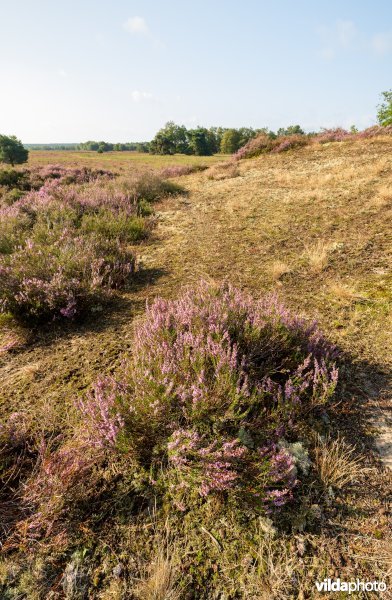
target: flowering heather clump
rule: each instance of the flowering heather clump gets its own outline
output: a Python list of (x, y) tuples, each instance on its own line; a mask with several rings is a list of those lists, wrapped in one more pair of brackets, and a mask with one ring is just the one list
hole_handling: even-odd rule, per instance
[(28, 319), (71, 318), (107, 299), (111, 294), (111, 290), (122, 286), (135, 267), (135, 259), (132, 253), (126, 250), (117, 242), (93, 237), (75, 237), (73, 230), (64, 230), (60, 236), (49, 234), (44, 243), (28, 240), (11, 254), (0, 256), (0, 312), (9, 312), (24, 320)]
[[(87, 396), (87, 400), (80, 400), (78, 404), (79, 409), (84, 417), (87, 428), (84, 432), (84, 436), (89, 445), (94, 447), (101, 448), (114, 446), (116, 442), (118, 434), (124, 425), (124, 421), (118, 413), (112, 414), (115, 403), (116, 396), (118, 392), (118, 386), (114, 380), (108, 378), (105, 380), (98, 380), (93, 387), (93, 390)], [(110, 384), (112, 388), (110, 391)]]
[(257, 157), (261, 154), (270, 152), (274, 148), (276, 144), (276, 140), (267, 135), (263, 133), (251, 139), (232, 156), (237, 160), (241, 160), (240, 159)]
[(338, 142), (345, 141), (351, 139), (352, 135), (346, 130), (342, 128), (336, 128), (334, 129), (327, 129), (313, 137), (313, 141), (319, 143)]
[(285, 137), (282, 141), (280, 137), (277, 141), (279, 141), (279, 144), (274, 146), (274, 148), (270, 151), (273, 153), (278, 153), (286, 151), (295, 148), (301, 147), (309, 144), (309, 140), (307, 136), (303, 135), (292, 135)]
[(300, 135), (280, 136), (275, 139), (265, 134), (260, 134), (260, 135), (252, 139), (233, 155), (236, 160), (255, 157), (265, 153), (279, 153), (290, 149), (307, 145), (310, 143), (309, 137), (305, 135)]
[(90, 183), (98, 180), (107, 179), (111, 179), (115, 177), (114, 173), (107, 170), (97, 169), (93, 169), (85, 167), (77, 168), (68, 168), (61, 165), (49, 165), (51, 164), (36, 168), (30, 168), (29, 175), (31, 189), (38, 189), (44, 185), (47, 181), (55, 180), (63, 184), (77, 184)]
[(176, 185), (149, 174), (112, 182), (105, 172), (96, 172), (89, 169), (70, 170), (55, 166), (39, 170), (46, 182), (37, 190), (30, 191), (15, 200), (12, 205), (0, 204), (0, 312), (8, 312), (24, 320), (34, 319), (71, 318), (99, 304), (110, 296), (113, 289), (122, 287), (135, 269), (135, 256), (127, 247), (147, 237), (152, 225), (145, 217), (151, 214), (149, 202), (170, 193), (178, 193), (181, 189)]
[[(205, 498), (213, 494), (229, 495), (240, 503), (264, 512), (284, 505), (292, 496), (297, 484), (298, 463), (306, 465), (306, 450), (295, 443), (307, 421), (317, 415), (318, 407), (326, 405), (333, 394), (337, 383), (337, 371), (334, 365), (336, 351), (321, 334), (317, 326), (292, 315), (272, 296), (258, 301), (230, 286), (214, 287), (202, 282), (197, 289), (186, 290), (177, 301), (155, 300), (136, 332), (131, 359), (124, 362), (122, 375), (116, 383), (112, 378), (101, 379), (88, 399), (80, 404), (85, 429), (93, 434), (91, 446), (118, 446), (118, 451), (129, 453), (143, 471), (149, 470), (156, 489), (164, 489), (176, 506), (184, 509), (190, 494)], [(300, 462), (290, 448), (302, 453)]]
[(375, 126), (368, 128), (353, 135), (354, 139), (366, 139), (378, 136), (388, 135), (392, 135), (392, 125), (387, 126), (383, 126), (375, 125)]
[(332, 129), (325, 129), (315, 135), (292, 135), (284, 137), (280, 136), (274, 139), (265, 134), (262, 134), (250, 140), (233, 155), (234, 160), (238, 160), (246, 158), (253, 158), (265, 153), (279, 153), (290, 149), (307, 145), (314, 143), (326, 143), (333, 142), (352, 141), (372, 138), (377, 136), (392, 135), (392, 126), (374, 126), (357, 133), (352, 133), (340, 127)]

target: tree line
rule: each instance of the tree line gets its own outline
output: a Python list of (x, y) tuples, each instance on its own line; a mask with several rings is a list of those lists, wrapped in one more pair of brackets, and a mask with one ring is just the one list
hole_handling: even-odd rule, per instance
[[(306, 135), (300, 125), (292, 125), (286, 128), (279, 128), (276, 133), (267, 128), (255, 129), (250, 127), (234, 128), (212, 127), (208, 128), (200, 127), (188, 129), (183, 125), (178, 125), (170, 120), (164, 127), (159, 130), (151, 142), (110, 143), (103, 141), (89, 141), (77, 144), (24, 144), (14, 136), (0, 135), (0, 162), (13, 165), (26, 162), (28, 158), (28, 150), (81, 150), (96, 151), (100, 153), (112, 151), (124, 151), (149, 152), (155, 154), (182, 154), (206, 156), (218, 153), (231, 154), (235, 152), (253, 138), (261, 133), (265, 134), (274, 139), (280, 136), (299, 135)], [(392, 90), (381, 92), (382, 102), (378, 107), (377, 118), (380, 126), (392, 126)], [(352, 125), (351, 132), (358, 132), (357, 128)]]

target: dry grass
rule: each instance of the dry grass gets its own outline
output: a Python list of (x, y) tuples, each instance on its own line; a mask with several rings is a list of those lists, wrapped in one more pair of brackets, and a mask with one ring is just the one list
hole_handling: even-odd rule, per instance
[(291, 273), (291, 269), (285, 262), (278, 260), (277, 260), (272, 263), (270, 267), (270, 271), (272, 278), (276, 281), (280, 280), (283, 276), (288, 274)]
[(307, 244), (305, 245), (304, 256), (309, 266), (310, 270), (314, 273), (320, 273), (325, 270), (328, 265), (329, 261), (329, 257), (332, 249), (333, 248), (331, 244), (327, 243), (322, 240), (318, 240), (318, 241), (314, 243), (309, 245)]
[(348, 445), (343, 439), (339, 438), (332, 440), (328, 438), (324, 440), (319, 435), (315, 449), (315, 460), (317, 469), (321, 480), (326, 488), (333, 487), (331, 488), (340, 489), (359, 480), (367, 471), (363, 466), (363, 459), (357, 457), (356, 449)]
[(220, 181), (221, 180), (234, 178), (240, 176), (240, 171), (237, 163), (230, 161), (218, 163), (207, 170), (207, 178), (210, 180)]
[(352, 304), (356, 302), (366, 302), (367, 298), (365, 294), (357, 291), (354, 286), (339, 280), (335, 280), (329, 284), (329, 290), (333, 298), (340, 302), (347, 304)]
[(287, 544), (286, 540), (276, 541), (262, 533), (259, 536), (255, 565), (251, 569), (245, 581), (244, 594), (244, 599), (251, 600), (285, 600), (293, 597), (291, 592), (293, 576), (298, 567), (297, 556), (291, 552)]
[(392, 187), (389, 185), (381, 185), (378, 189), (374, 197), (371, 198), (370, 202), (370, 206), (378, 208), (385, 208), (389, 207), (392, 203)]
[(132, 171), (149, 168), (155, 169), (159, 169), (170, 166), (181, 165), (198, 165), (202, 164), (208, 166), (222, 161), (226, 155), (217, 155), (204, 157), (184, 155), (179, 155), (169, 156), (135, 152), (109, 152), (100, 154), (92, 151), (30, 151), (28, 164), (34, 166), (52, 164), (61, 164), (67, 166), (72, 166), (79, 167), (83, 166), (95, 168), (112, 169), (117, 172), (126, 171)]
[(181, 561), (181, 557), (178, 549), (173, 541), (173, 537), (169, 529), (167, 520), (162, 532), (159, 529), (159, 524), (154, 517), (154, 527), (156, 531), (154, 538), (154, 553), (151, 562), (147, 565), (141, 565), (142, 576), (141, 580), (137, 583), (135, 591), (136, 597), (142, 600), (181, 600), (181, 593), (177, 584), (179, 577), (179, 565)]

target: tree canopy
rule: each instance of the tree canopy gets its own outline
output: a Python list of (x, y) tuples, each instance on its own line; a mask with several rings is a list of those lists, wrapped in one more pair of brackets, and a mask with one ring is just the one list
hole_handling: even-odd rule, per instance
[(21, 141), (14, 136), (0, 135), (0, 162), (13, 165), (27, 162), (28, 158), (28, 151), (23, 145)]
[(385, 126), (392, 125), (392, 90), (382, 92), (383, 102), (379, 107), (377, 115), (378, 119), (380, 125)]

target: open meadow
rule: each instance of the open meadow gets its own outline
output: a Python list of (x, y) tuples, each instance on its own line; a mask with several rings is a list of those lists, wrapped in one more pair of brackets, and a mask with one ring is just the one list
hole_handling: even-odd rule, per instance
[(228, 158), (228, 155), (202, 156), (190, 156), (177, 154), (173, 156), (165, 155), (155, 155), (147, 153), (135, 152), (107, 152), (100, 154), (93, 151), (37, 151), (29, 152), (29, 165), (34, 166), (41, 166), (49, 164), (58, 164), (70, 167), (88, 167), (104, 169), (112, 169), (119, 172), (130, 169), (139, 168), (148, 168), (157, 169), (169, 166), (186, 165), (204, 165), (208, 166)]
[[(313, 584), (328, 577), (390, 582), (392, 558), (388, 510), (392, 488), (390, 418), (392, 351), (392, 234), (392, 135), (294, 146), (252, 158), (163, 156), (126, 152), (31, 151), (24, 175), (1, 189), (0, 262), (2, 311), (0, 318), (1, 497), (0, 596), (6, 600), (71, 598), (176, 600), (325, 598)], [(359, 592), (353, 598), (372, 598), (371, 594)]]

